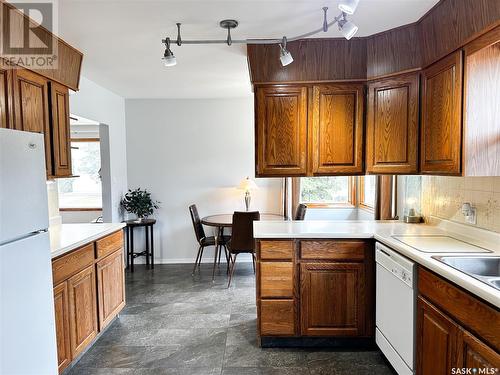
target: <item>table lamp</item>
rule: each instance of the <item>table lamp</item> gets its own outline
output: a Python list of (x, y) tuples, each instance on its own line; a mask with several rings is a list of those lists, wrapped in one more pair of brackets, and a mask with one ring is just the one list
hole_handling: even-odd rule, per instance
[(249, 209), (251, 198), (250, 191), (258, 189), (258, 187), (253, 179), (251, 179), (247, 177), (241, 181), (238, 187), (238, 189), (246, 191), (245, 192), (245, 198), (246, 211), (249, 211)]

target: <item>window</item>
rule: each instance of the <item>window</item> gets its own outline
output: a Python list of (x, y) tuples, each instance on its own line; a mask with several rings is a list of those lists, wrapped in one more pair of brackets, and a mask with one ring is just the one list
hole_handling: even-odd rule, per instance
[(360, 176), (359, 179), (359, 192), (360, 190), (359, 199), (359, 206), (363, 208), (374, 209), (375, 203), (376, 180), (376, 176)]
[(347, 176), (340, 176), (338, 177), (305, 177), (298, 179), (298, 199), (299, 203), (304, 203), (311, 207), (318, 207), (353, 206), (355, 202), (353, 198), (354, 196), (353, 184), (354, 178)]
[(100, 174), (101, 163), (100, 156), (100, 144), (98, 139), (72, 139), (71, 144), (72, 168), (73, 174), (79, 177), (58, 180), (59, 202), (61, 210), (85, 210), (94, 209), (98, 210), (102, 209), (102, 190)]
[(294, 202), (299, 203), (304, 203), (312, 208), (335, 208), (358, 207), (370, 210), (373, 210), (375, 204), (376, 176), (362, 176), (358, 177), (350, 176), (336, 176), (334, 177), (307, 177), (297, 178), (293, 180), (293, 190)]

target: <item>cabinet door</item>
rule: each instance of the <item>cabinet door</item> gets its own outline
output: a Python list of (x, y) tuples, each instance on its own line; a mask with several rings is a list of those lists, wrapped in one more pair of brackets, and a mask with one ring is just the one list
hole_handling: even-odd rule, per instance
[(27, 70), (21, 69), (17, 69), (13, 72), (14, 86), (14, 96), (15, 128), (18, 130), (40, 133), (44, 134), (45, 138), (45, 152), (47, 176), (52, 176), (53, 172), (52, 167), (52, 162), (51, 139), (49, 123), (49, 110), (48, 87), (48, 82), (45, 78)]
[(316, 175), (341, 174), (361, 174), (363, 170), (363, 89), (363, 84), (338, 84), (317, 86), (313, 88), (312, 117), (312, 125), (309, 129), (311, 133), (311, 140), (310, 157), (312, 161), (312, 173)]
[(55, 319), (57, 344), (58, 366), (59, 372), (60, 373), (68, 366), (71, 361), (70, 334), (69, 317), (69, 310), (68, 287), (67, 282), (63, 282), (56, 286), (53, 291), (54, 293)]
[(272, 87), (256, 87), (256, 137), (257, 141), (256, 158), (256, 175), (261, 176), (302, 176), (307, 174), (307, 163), (306, 159), (307, 145), (307, 88), (300, 86), (276, 86)]
[(365, 295), (365, 276), (363, 263), (302, 263), (300, 267), (300, 292), (301, 326), (302, 335), (307, 336), (365, 336), (365, 303), (363, 299)]
[[(458, 348), (457, 363), (456, 367), (463, 368), (479, 369), (479, 373), (490, 373), (485, 369), (500, 368), (500, 354), (492, 348), (481, 341), (476, 337), (467, 331), (461, 330)], [(481, 372), (482, 369), (485, 372)]]
[(13, 121), (12, 108), (12, 69), (0, 69), (0, 128), (12, 128), (14, 125)]
[(461, 175), (462, 129), (461, 115), (462, 111), (462, 52), (458, 51), (432, 65), (423, 71), (422, 80), (422, 116), (421, 139), (421, 173)]
[(96, 281), (94, 266), (93, 264), (67, 280), (68, 281), (69, 296), (70, 324), (70, 338), (72, 357), (74, 358), (79, 355), (82, 351), (96, 336), (98, 331), (97, 322), (97, 312)]
[(464, 48), (465, 53), (464, 62), (464, 111), (463, 115), (464, 139), (463, 174), (467, 176), (500, 176), (500, 119), (499, 107), (500, 99), (500, 26), (497, 27), (468, 44)]
[(54, 166), (54, 175), (58, 177), (71, 176), (71, 159), (70, 136), (69, 92), (68, 88), (56, 83), (52, 82), (50, 83), (51, 105), (52, 142), (53, 148), (53, 154), (54, 158), (53, 162)]
[(99, 316), (99, 325), (101, 330), (118, 314), (125, 304), (124, 274), (123, 251), (120, 250), (97, 262), (97, 276), (98, 294)]
[(370, 83), (368, 87), (367, 126), (367, 144), (366, 151), (367, 171), (371, 173), (418, 173), (418, 124), (419, 74), (412, 74), (399, 77), (384, 79)]
[(417, 375), (450, 375), (452, 369), (455, 365), (457, 336), (458, 332), (458, 326), (450, 319), (421, 297), (418, 297), (417, 306)]

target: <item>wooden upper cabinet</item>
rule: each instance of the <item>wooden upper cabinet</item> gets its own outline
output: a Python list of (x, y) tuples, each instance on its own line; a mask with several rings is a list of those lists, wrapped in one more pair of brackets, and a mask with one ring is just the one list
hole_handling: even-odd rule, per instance
[(125, 305), (125, 292), (124, 277), (123, 254), (122, 250), (118, 250), (113, 254), (96, 263), (97, 269), (97, 274), (99, 317), (99, 325), (101, 330), (109, 324), (112, 320)]
[(98, 331), (97, 318), (96, 280), (94, 264), (93, 264), (77, 274), (68, 279), (69, 299), (70, 344), (71, 348), (72, 358), (77, 357), (96, 336)]
[(461, 175), (462, 127), (462, 51), (457, 51), (423, 70), (422, 78), (421, 155), (421, 173)]
[(301, 333), (305, 336), (366, 336), (366, 311), (367, 307), (364, 298), (367, 292), (365, 288), (365, 268), (363, 263), (301, 263), (300, 268), (300, 295)]
[(451, 320), (424, 299), (418, 296), (417, 307), (417, 375), (447, 375), (451, 374), (451, 369), (456, 366), (456, 346), (458, 335), (458, 326)]
[(69, 323), (69, 309), (68, 286), (68, 282), (62, 282), (53, 289), (54, 296), (55, 318), (56, 334), (57, 344), (58, 364), (59, 374), (70, 364), (72, 358), (71, 355), (71, 351), (69, 334), (70, 330)]
[(304, 176), (307, 172), (307, 86), (275, 86), (271, 87), (256, 87), (256, 146), (256, 176)]
[(45, 138), (45, 151), (47, 176), (53, 176), (52, 160), (51, 139), (49, 120), (49, 103), (48, 80), (40, 75), (24, 69), (13, 70), (14, 94), (15, 129), (25, 131), (40, 133), (44, 134)]
[(310, 161), (312, 165), (311, 171), (313, 175), (344, 174), (363, 174), (363, 120), (364, 88), (363, 84), (326, 84), (313, 87), (312, 112), (312, 125), (309, 126), (311, 145)]
[(54, 175), (58, 177), (71, 176), (72, 172), (71, 165), (70, 128), (69, 97), (69, 88), (51, 81), (50, 86), (50, 95), (51, 101), (50, 105), (51, 113), (52, 136)]
[(464, 174), (468, 176), (500, 176), (500, 57), (500, 25), (489, 32), (465, 46), (464, 81)]
[(419, 116), (418, 110), (419, 94), (419, 73), (383, 79), (368, 84), (366, 161), (368, 173), (405, 174), (418, 173), (418, 146)]
[(14, 125), (12, 103), (12, 69), (0, 69), (0, 128), (12, 128)]

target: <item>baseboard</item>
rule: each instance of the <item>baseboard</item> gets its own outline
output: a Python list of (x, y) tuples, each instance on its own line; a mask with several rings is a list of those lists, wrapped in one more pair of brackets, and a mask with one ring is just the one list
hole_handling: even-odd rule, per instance
[[(195, 259), (193, 258), (178, 258), (156, 259), (154, 260), (155, 264), (194, 264)], [(203, 259), (201, 264), (213, 264), (213, 259)], [(138, 260), (138, 258), (134, 259), (134, 264), (145, 264), (145, 260), (143, 259)], [(251, 260), (241, 259), (243, 260), (238, 259), (236, 263), (251, 263)], [(226, 259), (221, 259), (221, 264), (226, 263)]]

